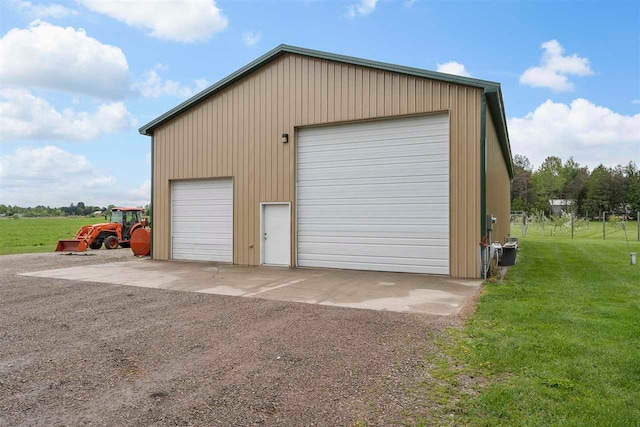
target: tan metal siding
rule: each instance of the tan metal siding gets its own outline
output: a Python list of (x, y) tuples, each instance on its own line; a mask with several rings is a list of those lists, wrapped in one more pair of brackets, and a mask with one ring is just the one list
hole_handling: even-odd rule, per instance
[[(417, 113), (449, 111), (451, 124), (451, 275), (459, 277), (478, 277), (480, 272), (479, 249), (479, 155), (481, 90), (463, 86), (323, 60), (288, 54), (275, 60), (156, 129), (154, 133), (155, 166), (154, 187), (154, 234), (153, 257), (159, 259), (170, 259), (170, 180), (216, 177), (234, 177), (234, 262), (238, 264), (259, 265), (259, 203), (269, 201), (292, 201), (292, 227), (295, 227), (295, 127)], [(295, 260), (295, 230), (292, 230), (292, 260)], [(289, 133), (289, 144), (280, 143), (282, 133)]]
[(508, 172), (507, 166), (502, 153), (496, 131), (491, 116), (487, 113), (487, 191), (486, 195), (487, 199), (487, 214), (493, 215), (497, 220), (494, 226), (493, 237), (493, 241), (498, 241), (503, 243), (510, 234), (510, 178)]

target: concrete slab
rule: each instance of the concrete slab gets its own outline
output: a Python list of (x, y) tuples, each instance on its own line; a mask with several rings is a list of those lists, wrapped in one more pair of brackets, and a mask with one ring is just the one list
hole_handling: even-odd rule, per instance
[(480, 280), (461, 279), (415, 274), (375, 272), (344, 270), (237, 266), (225, 264), (158, 261), (146, 259), (122, 262), (117, 262), (24, 273), (25, 276), (41, 277), (134, 286), (161, 289), (258, 298), (364, 309), (422, 313), (438, 315), (455, 315), (476, 292), (481, 284)]

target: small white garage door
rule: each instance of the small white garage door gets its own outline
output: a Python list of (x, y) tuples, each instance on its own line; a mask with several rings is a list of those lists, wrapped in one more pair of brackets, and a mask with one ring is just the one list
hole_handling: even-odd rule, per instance
[(441, 274), (449, 275), (449, 123), (447, 114), (423, 116), (301, 129), (297, 135), (298, 165), (297, 186), (298, 266)]
[(233, 262), (233, 187), (231, 178), (220, 179), (185, 181), (173, 181), (171, 190), (172, 200), (171, 212), (172, 252), (172, 258), (178, 260), (188, 260)]

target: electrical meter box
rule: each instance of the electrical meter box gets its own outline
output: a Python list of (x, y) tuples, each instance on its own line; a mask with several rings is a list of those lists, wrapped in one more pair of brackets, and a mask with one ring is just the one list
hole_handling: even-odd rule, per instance
[(496, 219), (495, 217), (491, 215), (487, 215), (486, 220), (486, 225), (487, 231), (492, 231), (493, 229), (493, 224), (495, 224), (497, 220)]

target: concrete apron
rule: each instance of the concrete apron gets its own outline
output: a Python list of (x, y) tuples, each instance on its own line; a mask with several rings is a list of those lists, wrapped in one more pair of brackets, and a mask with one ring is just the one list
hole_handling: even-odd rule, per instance
[(22, 274), (26, 276), (41, 277), (162, 289), (248, 297), (365, 309), (421, 313), (437, 315), (455, 315), (476, 292), (481, 284), (481, 280), (463, 279), (416, 274), (376, 272), (349, 270), (266, 267), (252, 267), (211, 263), (146, 260), (140, 260), (64, 268)]

